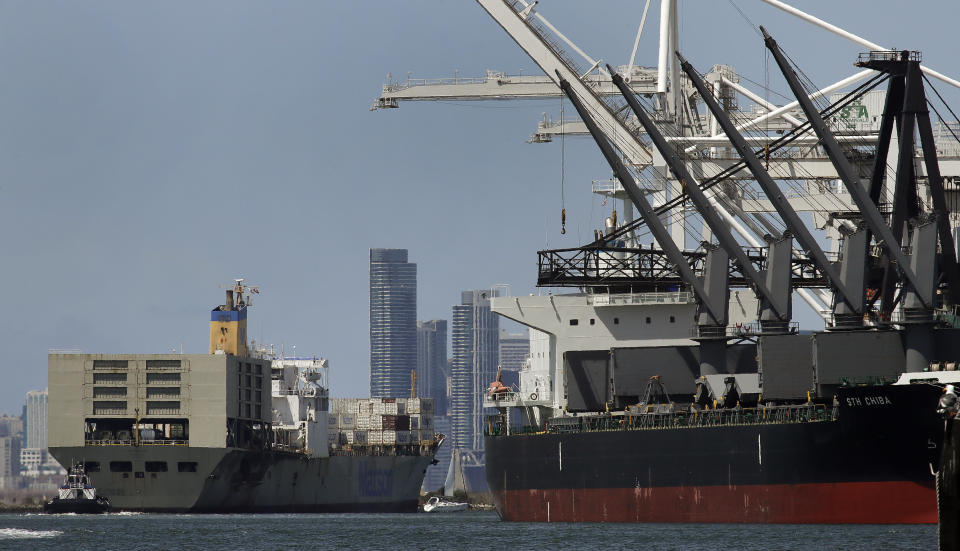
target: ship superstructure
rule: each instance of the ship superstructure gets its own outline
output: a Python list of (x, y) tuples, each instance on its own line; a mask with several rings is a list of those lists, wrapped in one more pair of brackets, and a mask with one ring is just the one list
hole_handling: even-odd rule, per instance
[(408, 437), (404, 443), (379, 443), (375, 446), (340, 444), (339, 415), (330, 416), (326, 360), (319, 358), (290, 358), (247, 347), (245, 330), (246, 308), (249, 302), (241, 279), (227, 294), (227, 301), (211, 311), (211, 354), (53, 354), (49, 355), (50, 407), (50, 452), (63, 464), (81, 461), (91, 482), (120, 510), (216, 512), (325, 511), (415, 511), (423, 475), (442, 437), (418, 429), (415, 444)]

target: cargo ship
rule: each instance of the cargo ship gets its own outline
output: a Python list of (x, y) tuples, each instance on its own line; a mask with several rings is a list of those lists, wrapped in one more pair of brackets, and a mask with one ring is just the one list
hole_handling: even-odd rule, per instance
[[(531, 353), (516, 389), (491, 388), (483, 402), (490, 410), (485, 429), (486, 476), (501, 518), (510, 521), (856, 523), (937, 523), (936, 479), (943, 442), (943, 421), (935, 411), (945, 384), (957, 382), (960, 353), (957, 309), (960, 281), (954, 240), (959, 188), (941, 176), (938, 159), (918, 51), (874, 51), (862, 54), (855, 65), (875, 71), (872, 81), (817, 107), (777, 42), (761, 27), (765, 44), (798, 102), (795, 114), (806, 120), (782, 135), (745, 138), (722, 96), (720, 81), (709, 83), (677, 52), (675, 65), (691, 109), (704, 108), (693, 120), (708, 118), (736, 163), (718, 175), (703, 174), (713, 152), (682, 136), (683, 127), (631, 90), (615, 68), (606, 68), (623, 101), (599, 100), (572, 67), (557, 59), (556, 81), (578, 113), (641, 219), (619, 225), (615, 215), (581, 248), (540, 252), (538, 286), (579, 288), (579, 293), (493, 298), (492, 310), (531, 328)], [(843, 213), (834, 256), (824, 251), (779, 185), (771, 163), (799, 153), (789, 145), (804, 133), (816, 134), (815, 154), (830, 163), (843, 194), (827, 193)], [(683, 197), (653, 209), (612, 129), (594, 119), (632, 113), (669, 174), (683, 185)], [(755, 188), (783, 225), (757, 248), (745, 246), (736, 217), (724, 218), (735, 181), (728, 178), (739, 170), (746, 173), (735, 186)], [(837, 122), (845, 109), (882, 82), (888, 85), (877, 135), (867, 141)], [(793, 293), (813, 290), (825, 301), (825, 330), (802, 334), (792, 316)], [(696, 211), (706, 235), (699, 249), (684, 251), (662, 221)], [(900, 140), (895, 172), (886, 170), (894, 128)], [(636, 245), (637, 231), (649, 232), (656, 243), (649, 248)], [(729, 186), (723, 193), (709, 188), (718, 183)], [(664, 129), (678, 130), (682, 134), (665, 137)]]
[[(240, 279), (226, 293), (226, 301), (210, 312), (210, 354), (50, 354), (48, 372), (50, 387), (49, 449), (62, 465), (82, 461), (88, 479), (116, 510), (170, 512), (416, 512), (423, 476), (444, 436), (433, 433), (432, 400), (416, 398), (330, 399), (327, 384), (328, 361), (320, 358), (290, 358), (246, 345), (247, 290)], [(367, 412), (360, 427), (356, 426), (359, 411)], [(330, 411), (331, 401), (339, 411)]]

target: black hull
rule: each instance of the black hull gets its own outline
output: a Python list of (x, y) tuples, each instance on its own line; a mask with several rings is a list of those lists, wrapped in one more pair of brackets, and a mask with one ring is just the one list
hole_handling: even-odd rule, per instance
[(44, 504), (44, 513), (55, 514), (63, 514), (67, 513), (84, 514), (101, 514), (110, 510), (110, 504), (104, 500), (96, 499), (62, 499), (56, 498)]
[(486, 437), (487, 478), (501, 516), (507, 520), (705, 522), (936, 523), (936, 501), (933, 475), (942, 438), (942, 422), (934, 412), (941, 389), (931, 385), (841, 388), (836, 419), (794, 422)]

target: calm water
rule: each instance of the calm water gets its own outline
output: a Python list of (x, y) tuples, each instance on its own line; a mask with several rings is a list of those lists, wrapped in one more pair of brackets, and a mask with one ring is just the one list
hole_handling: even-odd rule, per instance
[(850, 526), (619, 524), (529, 524), (500, 522), (495, 513), (467, 513), (432, 515), (427, 514), (393, 515), (181, 515), (115, 514), (99, 516), (55, 515), (0, 515), (0, 549), (35, 550), (90, 550), (191, 549), (210, 551), (252, 549), (425, 549), (433, 551), (448, 549), (494, 549), (509, 551), (526, 549), (691, 550), (741, 549), (746, 550), (915, 550), (936, 548), (936, 526)]

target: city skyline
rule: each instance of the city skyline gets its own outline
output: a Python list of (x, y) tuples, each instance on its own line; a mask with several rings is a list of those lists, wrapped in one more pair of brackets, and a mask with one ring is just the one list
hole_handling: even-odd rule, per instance
[[(78, 349), (88, 352), (201, 352), (207, 350), (209, 311), (222, 300), (220, 286), (242, 276), (262, 289), (248, 318), (250, 335), (259, 342), (330, 359), (332, 392), (338, 396), (365, 396), (369, 390), (369, 335), (365, 332), (368, 248), (407, 246), (418, 262), (421, 297), (416, 319), (444, 319), (462, 289), (510, 283), (514, 296), (536, 292), (536, 250), (577, 246), (589, 240), (613, 206), (590, 193), (592, 181), (609, 179), (610, 171), (589, 137), (527, 145), (544, 113), (555, 121), (563, 108), (559, 99), (500, 102), (408, 102), (393, 110), (368, 111), (387, 79), (476, 77), (489, 70), (525, 75), (542, 73), (529, 58), (474, 2), (380, 3), (368, 11), (337, 3), (266, 4), (241, 0), (182, 5), (90, 1), (73, 3), (11, 2), (0, 4), (0, 60), (7, 78), (0, 114), (6, 122), (0, 134), (0, 231), (11, 237), (0, 243), (7, 313), (0, 325), (10, 355), (0, 390), (0, 410), (19, 416), (25, 391), (46, 386), (48, 349)], [(729, 4), (680, 2), (681, 51), (701, 72), (718, 63), (734, 66), (751, 88), (778, 105), (792, 100), (752, 26)], [(960, 77), (960, 61), (950, 43), (953, 18), (930, 15), (956, 12), (955, 1), (933, 0), (891, 18), (892, 1), (807, 2), (798, 6), (879, 44), (923, 51), (924, 64), (954, 78)], [(823, 87), (849, 75), (862, 48), (754, 0), (738, 1), (755, 24), (764, 24), (814, 83)], [(611, 0), (601, 12), (586, 10), (581, 2), (557, 0), (536, 8), (588, 54), (617, 66), (629, 60), (643, 6), (624, 0)], [(640, 66), (657, 63), (656, 20), (649, 18), (635, 57)], [(957, 105), (960, 91), (933, 81), (950, 104)], [(560, 209), (567, 212), (566, 234), (560, 234)], [(798, 320), (808, 329), (814, 326), (797, 306)], [(228, 237), (220, 236), (221, 220), (230, 219)], [(769, 82), (769, 93), (754, 84)]]

